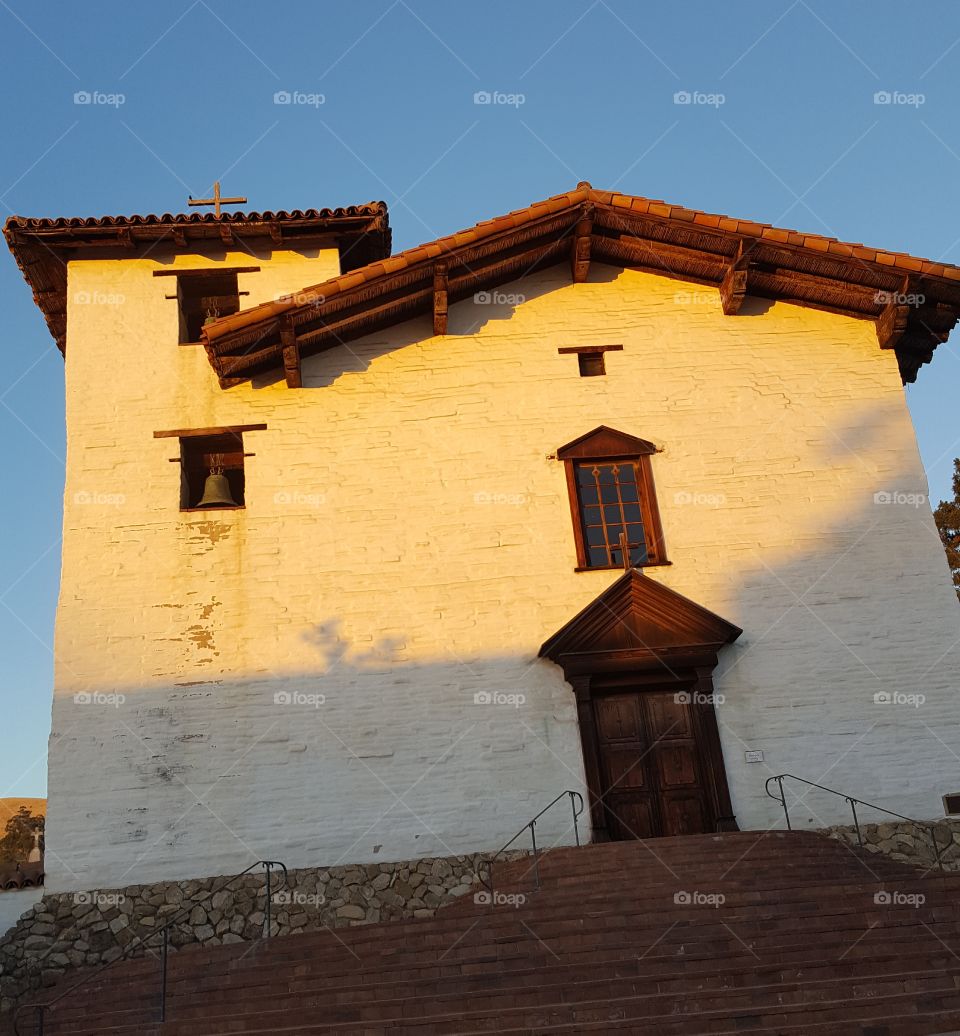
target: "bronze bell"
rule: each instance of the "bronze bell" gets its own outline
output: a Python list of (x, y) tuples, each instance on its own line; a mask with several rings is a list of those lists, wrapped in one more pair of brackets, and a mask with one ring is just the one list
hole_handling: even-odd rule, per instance
[(206, 477), (203, 495), (196, 506), (200, 508), (229, 506), (234, 507), (238, 506), (232, 496), (228, 479), (223, 473), (222, 462), (220, 456), (215, 456), (211, 465), (210, 474)]

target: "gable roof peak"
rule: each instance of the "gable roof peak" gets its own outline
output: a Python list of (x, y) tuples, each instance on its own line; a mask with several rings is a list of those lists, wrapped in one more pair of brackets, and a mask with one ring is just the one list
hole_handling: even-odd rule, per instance
[[(433, 311), (435, 335), (445, 334), (447, 305), (562, 262), (570, 262), (573, 282), (586, 280), (593, 261), (717, 287), (725, 315), (736, 315), (745, 295), (773, 298), (876, 322), (879, 348), (895, 348), (903, 380), (911, 382), (960, 318), (960, 268), (911, 256), (692, 209), (644, 197), (596, 189), (581, 180), (576, 188), (358, 268), (287, 297), (227, 316), (204, 327), (203, 335), (209, 359), (224, 386), (282, 366), (283, 349), (296, 342), (296, 357), (319, 352), (376, 330)], [(901, 298), (914, 292), (925, 301), (917, 307), (904, 304)], [(281, 317), (286, 321), (286, 341), (281, 343)], [(437, 303), (443, 304), (443, 319), (438, 319)]]

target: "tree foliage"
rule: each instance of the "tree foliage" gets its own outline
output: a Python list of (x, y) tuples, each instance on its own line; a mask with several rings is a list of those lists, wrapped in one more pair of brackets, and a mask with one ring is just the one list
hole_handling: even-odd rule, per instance
[(958, 595), (960, 595), (960, 459), (955, 459), (952, 487), (954, 496), (952, 500), (941, 501), (933, 514), (947, 555), (947, 559)]
[(0, 840), (0, 862), (13, 863), (23, 863), (27, 861), (30, 853), (34, 846), (34, 831), (41, 832), (40, 846), (43, 847), (44, 816), (34, 816), (27, 807), (21, 806), (17, 812), (7, 820), (4, 833)]

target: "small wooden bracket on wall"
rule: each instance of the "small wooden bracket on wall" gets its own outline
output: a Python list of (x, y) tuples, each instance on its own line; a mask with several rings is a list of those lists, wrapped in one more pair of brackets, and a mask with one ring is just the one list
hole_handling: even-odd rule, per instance
[(593, 223), (593, 209), (586, 209), (576, 224), (571, 244), (571, 271), (573, 283), (581, 283), (586, 281), (589, 275), (591, 256), (591, 238)]
[(562, 347), (558, 348), (558, 354), (588, 354), (601, 353), (611, 351), (623, 351), (623, 344), (611, 344), (609, 345), (589, 345)]
[(747, 258), (749, 251), (744, 249), (744, 243), (740, 241), (734, 258), (723, 277), (720, 287), (720, 293), (722, 309), (725, 315), (736, 315), (741, 307), (744, 297), (748, 294), (750, 273), (752, 265)]
[(264, 430), (268, 427), (266, 423), (258, 423), (254, 424), (245, 424), (222, 426), (188, 428), (154, 431), (153, 438), (174, 438), (207, 437), (216, 435), (231, 434), (241, 434), (245, 432)]
[(287, 386), (291, 388), (302, 388), (301, 357), (292, 318), (288, 313), (280, 317), (280, 340), (282, 347), (284, 372)]
[(434, 265), (433, 274), (433, 334), (439, 336), (447, 334), (448, 314), (448, 268), (446, 262), (438, 262)]

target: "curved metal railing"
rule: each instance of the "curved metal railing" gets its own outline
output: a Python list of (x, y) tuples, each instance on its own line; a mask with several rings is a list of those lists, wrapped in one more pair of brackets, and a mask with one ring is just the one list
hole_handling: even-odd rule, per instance
[(269, 938), (272, 924), (271, 917), (273, 890), (271, 880), (273, 869), (279, 869), (283, 876), (283, 886), (277, 886), (276, 891), (289, 885), (287, 868), (281, 861), (261, 860), (252, 864), (243, 871), (227, 879), (200, 897), (192, 899), (160, 928), (132, 941), (117, 957), (95, 969), (45, 1003), (21, 1004), (14, 1013), (13, 1024), (15, 1036), (25, 1036), (19, 1026), (21, 1018), (28, 1011), (32, 1012), (36, 1021), (34, 1036), (43, 1036), (45, 1019), (48, 1012), (73, 992), (102, 974), (120, 961), (128, 958), (135, 950), (147, 948), (150, 943), (161, 937), (160, 960), (159, 1022), (166, 1021), (167, 965), (170, 929), (177, 924), (196, 907), (230, 886), (256, 868), (265, 867), (266, 894), (263, 938)]
[[(782, 806), (788, 830), (793, 830), (782, 782), (787, 779), (796, 781), (809, 787), (821, 790), (845, 799), (850, 805), (859, 846), (864, 845), (857, 808), (859, 805), (908, 822), (919, 828), (926, 828), (930, 836), (937, 868), (943, 871), (942, 848), (939, 844), (936, 834), (936, 824), (928, 821), (920, 821), (839, 791), (788, 773), (784, 773), (768, 778), (765, 783), (766, 794)], [(773, 781), (777, 783), (779, 794), (771, 793), (770, 786)]]
[(489, 881), (478, 873), (478, 878), (491, 894), (491, 901), (494, 893), (493, 880), (493, 863), (529, 829), (530, 833), (534, 860), (533, 864), (535, 887), (540, 889), (539, 858), (540, 851), (536, 839), (536, 822), (563, 798), (569, 798), (572, 814), (576, 845), (580, 847), (578, 820), (584, 811), (584, 798), (579, 792), (568, 789), (558, 795), (520, 829), (500, 850), (487, 860)]

